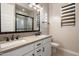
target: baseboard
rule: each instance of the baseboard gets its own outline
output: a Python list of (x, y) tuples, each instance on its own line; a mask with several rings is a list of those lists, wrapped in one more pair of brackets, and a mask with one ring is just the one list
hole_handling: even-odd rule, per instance
[(64, 52), (64, 56), (79, 56), (79, 53), (73, 51), (63, 48), (57, 48), (63, 51)]

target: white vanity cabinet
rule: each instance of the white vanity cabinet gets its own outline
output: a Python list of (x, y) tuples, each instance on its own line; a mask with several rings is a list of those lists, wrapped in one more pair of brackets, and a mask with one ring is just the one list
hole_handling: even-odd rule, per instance
[(2, 54), (2, 56), (22, 56), (27, 53), (33, 50), (34, 50), (34, 44), (29, 44), (31, 45), (27, 45), (25, 46), (20, 48), (16, 48), (15, 50)]
[(35, 55), (38, 56), (51, 56), (51, 38), (47, 38), (45, 39), (44, 39), (40, 41), (36, 42), (35, 47)]
[(35, 56), (34, 50), (32, 51), (31, 51), (23, 55), (24, 56)]
[(51, 56), (51, 38), (49, 37), (50, 38), (45, 38), (37, 41), (24, 46), (19, 48), (16, 48), (15, 50), (2, 54), (2, 56)]

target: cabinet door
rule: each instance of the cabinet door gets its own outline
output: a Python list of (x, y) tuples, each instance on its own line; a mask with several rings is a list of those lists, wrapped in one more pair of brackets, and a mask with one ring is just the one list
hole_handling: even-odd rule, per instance
[(43, 56), (51, 56), (51, 42), (49, 42), (43, 46)]
[(29, 52), (23, 55), (26, 56), (35, 56), (34, 51), (30, 51), (32, 52)]

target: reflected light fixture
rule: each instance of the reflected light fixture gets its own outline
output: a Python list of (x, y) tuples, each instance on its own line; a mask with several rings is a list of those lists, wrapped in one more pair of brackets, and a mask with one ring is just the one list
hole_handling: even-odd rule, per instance
[(30, 7), (38, 11), (41, 11), (43, 9), (39, 3), (29, 3), (29, 7)]

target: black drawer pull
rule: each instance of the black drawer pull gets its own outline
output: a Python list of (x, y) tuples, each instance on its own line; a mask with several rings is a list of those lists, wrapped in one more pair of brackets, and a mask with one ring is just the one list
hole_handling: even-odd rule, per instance
[(42, 50), (40, 49), (36, 52), (40, 52)]
[(36, 45), (38, 46), (42, 44), (40, 43), (38, 44)]
[(43, 51), (44, 53), (45, 49), (43, 46)]
[(34, 56), (34, 54), (31, 55)]

